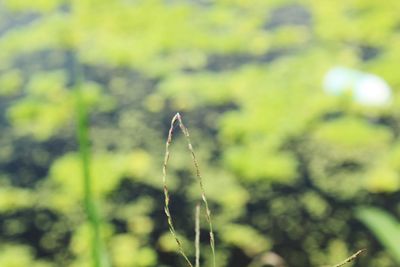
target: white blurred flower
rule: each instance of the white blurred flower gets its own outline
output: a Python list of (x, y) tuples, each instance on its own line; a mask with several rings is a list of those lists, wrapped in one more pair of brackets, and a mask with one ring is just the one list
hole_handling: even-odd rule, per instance
[(364, 73), (360, 71), (343, 67), (335, 67), (330, 69), (325, 76), (323, 86), (325, 92), (330, 95), (339, 96), (349, 92), (353, 97), (354, 101), (360, 104), (371, 106), (382, 106), (390, 103), (392, 94), (391, 89), (387, 83), (380, 77), (372, 74)]
[(385, 105), (390, 103), (391, 97), (391, 90), (387, 83), (381, 78), (375, 75), (369, 74), (365, 74), (355, 85), (353, 95), (356, 102), (367, 105), (378, 106)]

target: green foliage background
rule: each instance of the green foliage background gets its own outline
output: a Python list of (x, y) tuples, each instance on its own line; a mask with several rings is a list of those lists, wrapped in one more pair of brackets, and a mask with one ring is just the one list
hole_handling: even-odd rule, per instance
[[(102, 217), (102, 237), (106, 244), (108, 261), (114, 267), (184, 266), (168, 228), (163, 211), (161, 170), (165, 140), (169, 122), (175, 112), (180, 111), (190, 131), (203, 173), (215, 224), (218, 266), (247, 266), (260, 255), (272, 251), (283, 257), (290, 266), (316, 266), (338, 262), (360, 248), (368, 248), (368, 254), (359, 260), (359, 266), (394, 266), (398, 257), (384, 247), (356, 217), (354, 209), (360, 206), (375, 206), (386, 210), (398, 218), (400, 214), (400, 149), (399, 76), (396, 68), (400, 58), (400, 1), (351, 0), (347, 1), (231, 0), (208, 1), (158, 0), (2, 0), (0, 7), (0, 266), (71, 266), (91, 266), (89, 229), (83, 207), (83, 179), (75, 134), (76, 118), (74, 84), (79, 74), (84, 77), (82, 88), (83, 100), (90, 112), (90, 131), (94, 196)], [(357, 105), (347, 96), (337, 98), (326, 96), (321, 89), (324, 74), (334, 65), (343, 65), (378, 74), (390, 84), (394, 92), (392, 104), (382, 109)], [(169, 182), (172, 198), (171, 209), (189, 255), (193, 256), (193, 213), (198, 194), (189, 154), (181, 138), (173, 143)], [(212, 266), (206, 238), (207, 224), (204, 223), (202, 266)], [(82, 66), (80, 73), (76, 73), (76, 63)]]

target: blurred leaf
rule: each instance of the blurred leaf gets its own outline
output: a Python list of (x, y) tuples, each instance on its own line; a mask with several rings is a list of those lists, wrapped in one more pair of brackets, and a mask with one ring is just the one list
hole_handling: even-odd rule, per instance
[(363, 208), (357, 208), (356, 213), (357, 217), (366, 225), (391, 254), (396, 260), (400, 265), (400, 249), (399, 245), (400, 235), (400, 223), (391, 215), (381, 209), (369, 207)]
[(28, 266), (37, 267), (50, 267), (55, 265), (42, 261), (36, 261), (32, 252), (31, 248), (21, 245), (11, 245), (7, 246), (2, 246), (0, 250), (0, 266), (17, 267), (24, 267)]
[(221, 231), (222, 237), (226, 243), (236, 246), (240, 248), (248, 255), (252, 257), (260, 253), (269, 249), (270, 245), (269, 241), (254, 229), (248, 226), (235, 224), (231, 224), (229, 225), (225, 225)]
[(388, 143), (392, 137), (389, 129), (381, 126), (376, 126), (360, 120), (352, 118), (344, 118), (321, 124), (317, 131), (315, 133), (315, 138), (323, 141), (338, 147), (351, 150), (356, 148), (369, 146), (370, 147), (374, 146), (378, 148)]
[(9, 96), (17, 94), (21, 89), (23, 81), (22, 77), (20, 76), (22, 75), (20, 71), (15, 69), (16, 70), (12, 70), (5, 73), (0, 76), (0, 96)]

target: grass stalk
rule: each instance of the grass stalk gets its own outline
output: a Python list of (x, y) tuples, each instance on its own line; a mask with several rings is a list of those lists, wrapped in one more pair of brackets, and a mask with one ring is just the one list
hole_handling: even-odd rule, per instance
[(353, 261), (359, 256), (366, 251), (366, 249), (362, 249), (358, 251), (340, 263), (333, 266), (334, 267), (341, 267)]
[(91, 251), (92, 267), (102, 267), (102, 254), (100, 232), (100, 218), (96, 206), (92, 188), (92, 178), (90, 170), (91, 156), (89, 136), (88, 111), (82, 95), (82, 91), (81, 89), (83, 77), (82, 72), (75, 56), (73, 54), (74, 68), (74, 72), (77, 118), (77, 127), (76, 132), (79, 149), (79, 154), (81, 162), (83, 179), (84, 199), (84, 204), (85, 210), (92, 234), (91, 243)]
[(166, 148), (163, 166), (163, 180), (164, 202), (165, 200), (164, 208), (165, 214), (166, 214), (169, 227), (169, 229), (176, 242), (178, 246), (179, 253), (182, 255), (186, 262), (188, 267), (193, 267), (193, 265), (185, 253), (180, 240), (177, 235), (176, 232), (171, 214), (169, 207), (170, 197), (169, 198), (169, 193), (166, 181), (167, 173), (167, 168), (170, 155), (170, 153), (169, 148), (172, 142), (173, 131), (175, 120), (176, 115), (171, 122), (171, 123), (166, 144)]
[(174, 237), (178, 245), (179, 252), (183, 256), (187, 263), (188, 267), (193, 267), (193, 265), (188, 258), (184, 251), (180, 241), (177, 236), (176, 233), (169, 207), (170, 198), (166, 182), (167, 172), (167, 167), (170, 155), (170, 151), (169, 148), (172, 142), (172, 140), (175, 123), (178, 122), (180, 128), (186, 139), (195, 169), (196, 173), (196, 177), (200, 187), (201, 193), (201, 198), (205, 206), (206, 212), (206, 218), (209, 225), (209, 233), (211, 252), (212, 252), (213, 266), (214, 267), (216, 266), (215, 253), (215, 242), (211, 217), (211, 214), (206, 196), (203, 184), (203, 180), (200, 171), (199, 165), (192, 145), (190, 139), (189, 131), (185, 126), (179, 113), (176, 113), (174, 117), (172, 118), (167, 140), (166, 144), (166, 148), (163, 166), (163, 185), (164, 189), (165, 205), (164, 209), (166, 214), (169, 226), (170, 231)]
[(195, 213), (195, 267), (200, 267), (200, 204), (199, 202), (196, 206)]
[[(100, 235), (100, 221), (98, 213), (96, 208), (92, 190), (92, 179), (90, 171), (90, 151), (88, 133), (88, 118), (86, 109), (82, 101), (81, 97), (78, 96), (77, 103), (78, 101), (78, 127), (77, 131), (79, 146), (79, 153), (81, 160), (83, 176), (84, 199), (84, 203), (85, 209), (92, 233), (91, 247), (92, 259), (92, 267), (101, 267), (101, 258)], [(79, 91), (76, 95), (80, 95)]]

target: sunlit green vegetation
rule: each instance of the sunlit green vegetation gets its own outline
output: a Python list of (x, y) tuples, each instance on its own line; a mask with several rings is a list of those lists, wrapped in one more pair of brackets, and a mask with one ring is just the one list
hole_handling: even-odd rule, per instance
[[(185, 266), (174, 240), (169, 231), (163, 208), (162, 166), (166, 136), (172, 116), (179, 110), (190, 129), (213, 215), (218, 266), (247, 266), (270, 251), (278, 254), (291, 266), (318, 266), (336, 263), (362, 248), (368, 248), (368, 253), (359, 259), (359, 266), (395, 266), (400, 256), (387, 236), (397, 232), (384, 226), (395, 225), (395, 220), (374, 209), (355, 210), (359, 207), (372, 206), (400, 218), (400, 118), (399, 77), (396, 66), (400, 60), (399, 1), (351, 0), (347, 1), (231, 0), (114, 0), (2, 0), (0, 7), (0, 266), (61, 266), (78, 267), (93, 266), (92, 226), (85, 211), (84, 177), (76, 132), (79, 122), (75, 89), (78, 81), (82, 105), (88, 113), (90, 151), (88, 169), (91, 179), (92, 199), (99, 217), (99, 239), (104, 245), (101, 261), (115, 267)], [(185, 141), (181, 135), (173, 144), (168, 183), (172, 198), (171, 209), (175, 219), (177, 232), (189, 257), (194, 259), (194, 209), (199, 193)], [(322, 89), (324, 74), (337, 64), (380, 75), (393, 89), (392, 104), (382, 107), (368, 107), (353, 102), (351, 96), (328, 97)], [(212, 258), (207, 238), (208, 224), (202, 217), (202, 250), (201, 266), (212, 266)]]

